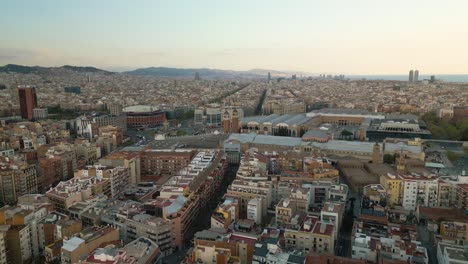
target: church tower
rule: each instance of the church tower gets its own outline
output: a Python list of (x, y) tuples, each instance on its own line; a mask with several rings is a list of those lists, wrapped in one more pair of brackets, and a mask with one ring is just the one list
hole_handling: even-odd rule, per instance
[(406, 164), (403, 152), (401, 151), (400, 151), (398, 159), (396, 161), (397, 173), (400, 175), (406, 174)]
[(372, 163), (376, 164), (380, 164), (381, 163), (380, 146), (380, 145), (376, 142), (373, 147), (372, 162)]

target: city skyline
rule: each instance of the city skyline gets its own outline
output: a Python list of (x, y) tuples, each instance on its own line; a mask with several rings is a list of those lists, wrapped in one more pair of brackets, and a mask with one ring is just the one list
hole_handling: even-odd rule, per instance
[(468, 53), (463, 52), (468, 43), (468, 23), (462, 13), (468, 6), (465, 1), (450, 1), (443, 3), (432, 1), (419, 2), (393, 1), (389, 3), (377, 3), (373, 1), (361, 1), (350, 3), (335, 1), (325, 3), (313, 1), (299, 1), (286, 5), (278, 1), (267, 1), (224, 3), (211, 1), (166, 3), (149, 1), (130, 6), (124, 1), (88, 1), (77, 3), (54, 1), (37, 2), (25, 0), (3, 3), (3, 9), (8, 11), (0, 20), (0, 31), (7, 36), (0, 45), (0, 65), (15, 64), (48, 66), (75, 65), (87, 65), (117, 71), (148, 67), (209, 68), (238, 70), (263, 69), (312, 73), (361, 74), (405, 74), (410, 69), (417, 68), (428, 74), (468, 74)]

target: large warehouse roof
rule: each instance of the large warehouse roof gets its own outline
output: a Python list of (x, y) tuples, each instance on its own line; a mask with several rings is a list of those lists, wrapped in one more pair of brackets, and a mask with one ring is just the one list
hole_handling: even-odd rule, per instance
[(312, 118), (308, 117), (304, 114), (288, 114), (284, 115), (270, 114), (272, 115), (264, 116), (255, 116), (242, 118), (241, 121), (242, 124), (260, 124), (258, 125), (266, 124), (270, 124), (274, 126), (280, 124), (290, 126), (296, 125), (300, 125), (306, 122)]
[[(263, 135), (251, 133), (249, 134), (231, 134), (227, 140), (236, 140), (242, 143), (249, 143), (270, 145), (287, 146), (293, 147), (296, 146), (307, 145), (323, 149), (345, 151), (352, 151), (368, 153), (372, 153), (374, 144), (373, 142), (351, 141), (339, 140), (330, 140), (326, 143), (312, 142), (304, 142), (301, 138)], [(397, 143), (386, 143), (385, 147), (387, 151), (394, 152), (401, 150), (417, 154), (421, 153), (421, 147), (408, 145), (402, 142)], [(380, 147), (382, 148), (382, 143), (379, 143)]]

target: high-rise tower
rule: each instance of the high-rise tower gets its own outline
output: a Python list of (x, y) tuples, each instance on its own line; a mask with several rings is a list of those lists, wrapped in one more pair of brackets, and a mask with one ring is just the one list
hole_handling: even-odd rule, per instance
[(33, 109), (37, 107), (37, 101), (36, 90), (34, 86), (19, 86), (18, 89), (20, 108), (21, 115), (23, 119), (33, 120)]
[(414, 75), (413, 81), (417, 82), (419, 77), (419, 71), (417, 70), (415, 70)]
[(232, 133), (239, 133), (239, 117), (237, 109), (234, 109), (232, 113)]
[(410, 70), (409, 73), (409, 82), (413, 82), (414, 78), (413, 74), (413, 70)]
[(223, 130), (225, 134), (230, 133), (230, 130), (231, 126), (230, 128), (231, 122), (229, 113), (227, 110), (224, 112), (223, 119)]

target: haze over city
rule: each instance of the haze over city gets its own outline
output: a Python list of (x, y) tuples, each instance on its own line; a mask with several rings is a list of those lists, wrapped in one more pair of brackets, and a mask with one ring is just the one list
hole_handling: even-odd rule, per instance
[(118, 71), (153, 66), (192, 68), (202, 67), (234, 70), (265, 69), (300, 71), (310, 73), (355, 74), (407, 74), (408, 69), (417, 68), (429, 74), (468, 74), (468, 51), (468, 20), (466, 16), (468, 2), (463, 0), (443, 1), (287, 1), (144, 1), (132, 2), (120, 0), (110, 1), (3, 1), (1, 7), (4, 12), (0, 18), (0, 31), (3, 36), (0, 46), (0, 64), (16, 64), (48, 66), (75, 65), (93, 66)]

